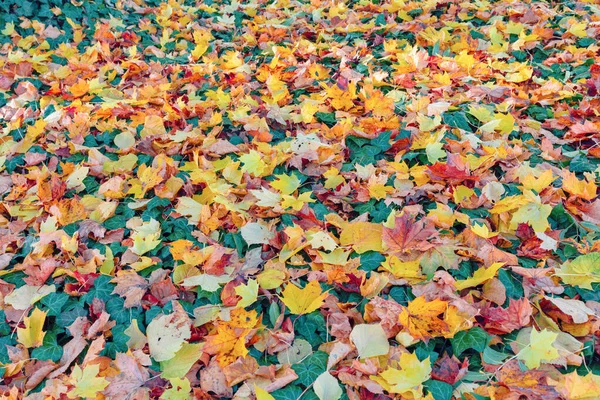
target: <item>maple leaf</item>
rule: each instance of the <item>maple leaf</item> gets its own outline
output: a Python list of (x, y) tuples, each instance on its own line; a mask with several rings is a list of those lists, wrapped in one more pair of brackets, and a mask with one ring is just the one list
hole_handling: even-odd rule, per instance
[(413, 353), (401, 353), (398, 365), (402, 369), (397, 369), (393, 367), (389, 367), (377, 376), (370, 376), (370, 378), (380, 384), (384, 389), (390, 393), (395, 393), (403, 395), (410, 395), (414, 398), (421, 398), (423, 389), (423, 383), (430, 378), (432, 370), (429, 357), (422, 361)]
[(600, 397), (600, 376), (594, 374), (590, 372), (588, 374), (581, 376), (575, 371), (560, 377), (560, 380), (549, 379), (549, 383), (555, 386), (560, 394), (567, 400), (592, 400)]
[(232, 311), (231, 321), (227, 323), (221, 321), (218, 325), (215, 334), (208, 336), (202, 351), (209, 354), (216, 355), (220, 366), (224, 367), (234, 362), (239, 357), (245, 357), (248, 353), (246, 346), (247, 340), (252, 336), (255, 329), (260, 323), (257, 317), (256, 311), (246, 311), (240, 307)]
[(163, 392), (160, 398), (166, 400), (187, 400), (191, 399), (190, 393), (191, 389), (190, 381), (186, 378), (170, 378), (171, 387)]
[(437, 231), (433, 225), (427, 224), (422, 220), (416, 221), (406, 213), (395, 219), (394, 228), (390, 228), (384, 227), (382, 233), (382, 240), (389, 250), (401, 253), (415, 251), (424, 251), (434, 246), (426, 240), (436, 236)]
[(115, 360), (115, 364), (119, 370), (119, 374), (109, 379), (109, 383), (104, 392), (105, 396), (118, 400), (126, 400), (135, 399), (141, 393), (145, 392), (144, 386), (149, 377), (149, 373), (147, 369), (141, 366), (137, 360), (133, 356), (122, 353), (117, 353)]
[(271, 186), (276, 189), (280, 191), (283, 195), (289, 195), (293, 193), (297, 190), (301, 183), (301, 182), (295, 174), (287, 175), (281, 174), (283, 175), (274, 175), (278, 179), (272, 182), (271, 181)]
[(134, 232), (132, 236), (134, 243), (131, 249), (136, 255), (142, 255), (155, 248), (161, 243), (160, 237), (161, 233), (160, 225), (158, 221), (154, 219), (150, 219), (150, 221), (142, 223), (140, 226), (134, 228)]
[(318, 281), (310, 281), (304, 288), (300, 288), (293, 284), (288, 284), (282, 292), (281, 299), (288, 308), (292, 314), (296, 314), (298, 315), (310, 313), (320, 308), (328, 294), (327, 292), (323, 293)]
[(339, 239), (342, 246), (352, 245), (353, 249), (358, 253), (361, 254), (367, 251), (382, 251), (382, 231), (383, 227), (379, 224), (364, 222), (342, 222), (340, 227), (342, 230)]
[(117, 273), (117, 276), (111, 281), (117, 284), (113, 292), (126, 299), (124, 304), (125, 308), (141, 306), (141, 302), (142, 298), (150, 286), (146, 279), (145, 279), (132, 270), (122, 270)]
[(23, 328), (17, 328), (17, 340), (27, 348), (32, 348), (41, 346), (43, 344), (43, 340), (46, 333), (43, 330), (45, 320), (47, 314), (35, 307), (30, 316), (23, 318), (25, 327)]
[(588, 175), (586, 180), (578, 180), (575, 174), (568, 171), (563, 171), (562, 188), (569, 193), (582, 199), (587, 200), (594, 200), (597, 196), (597, 187), (594, 181), (594, 176)]
[(257, 299), (259, 286), (256, 280), (249, 280), (247, 284), (238, 286), (235, 289), (236, 294), (241, 297), (236, 306), (239, 307), (246, 307), (254, 303)]
[(511, 227), (515, 227), (520, 223), (528, 223), (537, 232), (544, 232), (549, 228), (548, 217), (552, 211), (552, 207), (547, 204), (542, 204), (536, 201), (532, 201), (527, 203), (519, 208), (513, 215), (511, 222)]
[(556, 274), (558, 276), (566, 283), (572, 285), (576, 285), (585, 289), (592, 290), (592, 283), (600, 282), (600, 252), (595, 252), (579, 256), (573, 260), (565, 262)]
[(83, 370), (77, 364), (73, 369), (70, 379), (70, 383), (75, 386), (67, 394), (69, 398), (96, 398), (96, 394), (104, 390), (110, 383), (103, 377), (98, 377), (100, 365), (96, 364), (85, 366)]
[(403, 307), (402, 311), (399, 316), (399, 321), (408, 331), (413, 337), (423, 339), (429, 338), (433, 335), (441, 335), (449, 330), (448, 324), (444, 319), (445, 314), (448, 309), (448, 303), (444, 301), (437, 299), (427, 302), (424, 296), (420, 296), (409, 302), (407, 307)]
[(411, 284), (425, 280), (427, 278), (421, 273), (420, 262), (420, 258), (412, 261), (401, 261), (397, 256), (391, 256), (381, 263), (381, 268), (390, 272), (397, 278), (405, 279)]
[(542, 362), (551, 362), (559, 357), (558, 349), (553, 346), (558, 337), (558, 333), (553, 332), (546, 329), (540, 331), (530, 328), (529, 343), (517, 353), (517, 358), (522, 361), (530, 369), (539, 367)]

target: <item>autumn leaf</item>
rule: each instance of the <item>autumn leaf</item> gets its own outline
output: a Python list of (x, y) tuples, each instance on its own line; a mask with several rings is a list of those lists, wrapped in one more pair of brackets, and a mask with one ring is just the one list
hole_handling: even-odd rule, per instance
[(310, 281), (304, 288), (300, 288), (293, 284), (288, 284), (282, 292), (281, 297), (282, 302), (285, 304), (292, 314), (300, 315), (310, 313), (320, 308), (328, 294), (327, 292), (323, 293), (319, 284), (317, 281)]
[(161, 315), (152, 320), (148, 325), (146, 334), (147, 334), (150, 353), (156, 361), (167, 361), (174, 357), (182, 346), (185, 340), (189, 339), (191, 335), (190, 327), (191, 323), (185, 312), (177, 302), (171, 302), (174, 306), (174, 313), (166, 315)]
[(132, 247), (133, 252), (138, 255), (142, 255), (155, 248), (161, 243), (160, 237), (161, 231), (160, 226), (157, 220), (151, 219), (150, 221), (142, 223), (141, 225), (135, 228), (132, 237), (134, 243)]
[(247, 284), (243, 285), (237, 286), (235, 290), (236, 294), (242, 298), (237, 302), (237, 307), (246, 307), (254, 303), (257, 299), (259, 286), (256, 280), (249, 280)]
[(544, 362), (551, 362), (559, 357), (559, 354), (557, 348), (553, 346), (559, 335), (546, 329), (539, 331), (535, 329), (531, 329), (529, 339), (529, 343), (522, 343), (526, 346), (517, 354), (517, 358), (522, 361), (530, 369), (539, 367)]
[(83, 370), (77, 364), (74, 368), (70, 378), (70, 383), (75, 387), (68, 392), (68, 398), (96, 398), (97, 393), (103, 391), (110, 383), (103, 377), (98, 377), (100, 365), (96, 364), (85, 366)]
[(360, 324), (353, 327), (350, 338), (357, 349), (360, 358), (366, 358), (376, 356), (384, 355), (388, 353), (390, 348), (386, 334), (380, 325), (376, 324), (368, 325), (370, 324)]
[(422, 398), (423, 384), (429, 378), (432, 372), (430, 359), (426, 358), (424, 361), (420, 361), (415, 353), (401, 353), (399, 362), (397, 362), (399, 369), (395, 367), (389, 367), (382, 372), (377, 376), (371, 376), (371, 379), (380, 384), (384, 389), (390, 393), (413, 396), (413, 398)]
[(557, 272), (556, 275), (560, 277), (565, 283), (572, 285), (576, 285), (585, 289), (592, 290), (592, 283), (600, 282), (600, 252), (595, 252), (579, 256), (573, 260), (565, 262)]
[(108, 7), (92, 0), (27, 2), (12, 0), (1, 3), (0, 112), (0, 356), (6, 398), (181, 399), (380, 399), (597, 399), (597, 357), (593, 357), (599, 309), (594, 291), (600, 283), (600, 199), (597, 195), (600, 170), (600, 56), (596, 46), (600, 32), (597, 1), (451, 2), (405, 0), (354, 2), (112, 1)]
[(424, 220), (416, 221), (407, 214), (396, 218), (394, 224), (394, 229), (383, 227), (382, 239), (389, 250), (404, 253), (402, 252), (421, 251), (426, 250), (432, 246), (427, 240), (435, 236), (436, 231), (434, 227), (430, 225), (426, 225)]
[(20, 343), (27, 348), (32, 348), (42, 346), (45, 333), (43, 329), (46, 317), (46, 313), (35, 307), (33, 311), (29, 317), (23, 317), (25, 328), (17, 328), (17, 338)]
[(495, 276), (497, 272), (504, 264), (503, 262), (499, 262), (493, 264), (487, 268), (483, 267), (474, 272), (472, 277), (468, 278), (464, 280), (456, 281), (455, 286), (457, 290), (462, 290), (466, 288), (471, 287), (477, 286), (491, 279)]
[(380, 225), (366, 222), (356, 222), (345, 224), (340, 235), (340, 244), (343, 246), (351, 245), (354, 250), (355, 251), (360, 254), (369, 251), (382, 251), (382, 226)]

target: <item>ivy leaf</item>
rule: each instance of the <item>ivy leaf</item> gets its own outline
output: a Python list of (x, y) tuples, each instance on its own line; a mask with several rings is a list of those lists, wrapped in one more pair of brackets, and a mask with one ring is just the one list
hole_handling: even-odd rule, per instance
[[(310, 386), (326, 369), (327, 367), (328, 354), (324, 352), (318, 351), (308, 357), (303, 361), (301, 363), (292, 365), (292, 369), (297, 373), (298, 378), (295, 382), (306, 387)], [(273, 392), (274, 397), (276, 397)]]
[(479, 352), (483, 352), (485, 348), (491, 339), (491, 336), (478, 326), (467, 331), (459, 331), (451, 340), (452, 347), (455, 355), (460, 356), (465, 351), (469, 349), (473, 349)]
[(56, 338), (56, 334), (53, 332), (47, 332), (44, 338), (42, 346), (34, 349), (31, 354), (33, 358), (44, 360), (50, 360), (54, 362), (58, 362), (62, 356), (63, 352), (63, 347), (58, 344)]

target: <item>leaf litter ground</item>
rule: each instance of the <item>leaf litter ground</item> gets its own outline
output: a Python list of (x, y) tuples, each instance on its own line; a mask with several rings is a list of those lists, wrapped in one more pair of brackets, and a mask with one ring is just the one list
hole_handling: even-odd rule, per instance
[(299, 399), (541, 399), (592, 400), (600, 397), (600, 349), (596, 340), (600, 325), (600, 202), (597, 184), (600, 172), (600, 8), (595, 1), (255, 1), (251, 2), (127, 0), (107, 1), (7, 0), (0, 3), (0, 297), (0, 370), (4, 399)]

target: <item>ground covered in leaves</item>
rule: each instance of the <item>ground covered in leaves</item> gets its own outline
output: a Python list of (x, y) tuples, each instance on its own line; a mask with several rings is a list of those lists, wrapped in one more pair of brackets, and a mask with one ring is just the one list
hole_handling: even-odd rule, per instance
[(283, 0), (250, 2), (127, 0), (108, 1), (6, 0), (0, 1), (0, 387), (6, 399), (192, 399), (227, 398), (269, 400), (500, 399), (600, 399), (600, 203), (597, 184), (600, 171), (600, 10), (595, 1), (527, 1), (365, 0), (344, 2)]

